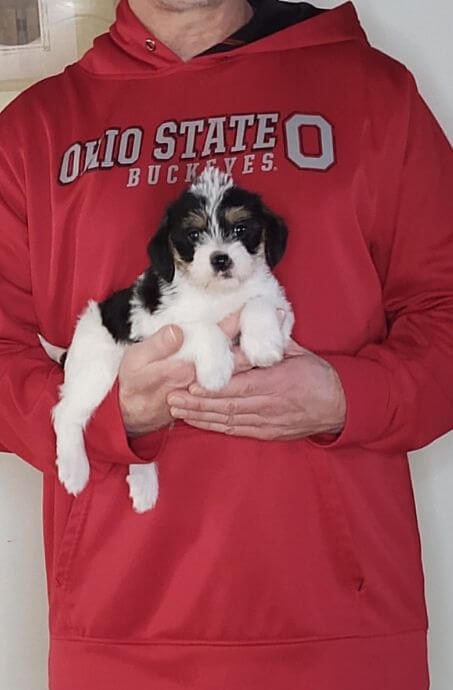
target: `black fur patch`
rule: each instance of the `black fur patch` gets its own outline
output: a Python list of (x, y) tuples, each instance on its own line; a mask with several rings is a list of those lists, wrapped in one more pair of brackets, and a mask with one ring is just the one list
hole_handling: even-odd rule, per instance
[(270, 268), (274, 268), (284, 255), (286, 249), (288, 234), (288, 230), (285, 221), (279, 216), (266, 209), (265, 210), (266, 225), (265, 232), (265, 252), (266, 260)]
[(132, 295), (132, 286), (114, 293), (113, 295), (99, 304), (103, 323), (117, 342), (125, 342), (130, 341), (130, 325), (129, 321), (130, 309), (130, 302)]
[(233, 187), (226, 191), (218, 210), (218, 220), (224, 236), (226, 240), (231, 239), (231, 232), (232, 228), (226, 217), (228, 209), (233, 207), (242, 208), (246, 211), (247, 220), (242, 224), (246, 230), (239, 240), (251, 255), (256, 253), (263, 239), (263, 205), (259, 196), (237, 187)]
[(159, 285), (159, 279), (153, 268), (148, 268), (142, 281), (137, 290), (137, 294), (143, 306), (151, 313), (152, 313), (159, 307), (161, 299), (161, 293)]
[(148, 246), (148, 254), (155, 272), (167, 282), (171, 283), (174, 277), (175, 269), (173, 246), (183, 261), (190, 263), (193, 259), (195, 247), (189, 236), (191, 228), (186, 224), (191, 212), (202, 212), (206, 202), (186, 189), (178, 199), (168, 205), (165, 212), (164, 217)]
[(259, 195), (235, 186), (226, 191), (218, 210), (218, 216), (224, 235), (228, 238), (229, 227), (226, 217), (227, 209), (233, 207), (243, 207), (250, 217), (243, 223), (245, 231), (240, 240), (250, 254), (255, 254), (264, 239), (266, 261), (271, 269), (281, 260), (286, 248), (288, 231), (284, 220), (267, 208)]

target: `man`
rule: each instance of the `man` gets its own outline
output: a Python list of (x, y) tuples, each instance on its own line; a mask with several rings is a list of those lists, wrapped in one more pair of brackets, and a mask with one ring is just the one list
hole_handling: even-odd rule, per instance
[[(429, 683), (426, 656), (427, 623), (418, 531), (406, 455), (452, 428), (453, 417), (453, 207), (450, 183), (453, 167), (451, 149), (404, 67), (369, 47), (351, 3), (326, 12), (308, 6), (238, 0), (132, 0), (121, 0), (115, 24), (78, 63), (27, 91), (0, 118), (1, 154), (1, 439), (7, 447), (44, 471), (45, 545), (50, 604), (50, 682), (51, 690), (184, 689), (203, 690), (426, 690)], [(167, 361), (183, 342), (180, 330), (172, 327), (128, 349), (117, 381), (85, 433), (93, 473), (88, 487), (73, 500), (55, 479), (54, 440), (49, 417), (64, 372), (46, 357), (35, 336), (38, 330), (52, 343), (68, 345), (77, 316), (88, 298), (99, 299), (125, 285), (146, 265), (145, 247), (166, 206), (204, 166), (216, 164), (232, 174), (237, 183), (259, 193), (290, 227), (289, 248), (277, 272), (295, 309), (294, 340), (283, 363), (266, 370), (239, 371), (218, 395), (207, 394), (194, 384), (192, 368)], [(156, 509), (140, 516), (132, 512), (125, 488), (127, 464), (159, 460), (160, 496)]]

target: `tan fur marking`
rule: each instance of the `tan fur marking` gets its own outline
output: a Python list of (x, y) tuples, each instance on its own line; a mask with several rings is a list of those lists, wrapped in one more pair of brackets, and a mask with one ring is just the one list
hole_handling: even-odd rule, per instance
[(175, 265), (175, 267), (179, 269), (182, 273), (187, 273), (188, 269), (189, 268), (187, 264), (181, 257), (179, 253), (176, 248), (170, 240), (170, 248), (172, 255), (173, 253), (173, 258)]
[(183, 221), (183, 228), (194, 228), (204, 230), (207, 228), (208, 222), (207, 216), (205, 212), (201, 211), (190, 211)]
[(251, 216), (250, 212), (243, 206), (233, 207), (227, 209), (225, 213), (225, 217), (228, 222), (232, 224), (245, 220), (250, 218)]

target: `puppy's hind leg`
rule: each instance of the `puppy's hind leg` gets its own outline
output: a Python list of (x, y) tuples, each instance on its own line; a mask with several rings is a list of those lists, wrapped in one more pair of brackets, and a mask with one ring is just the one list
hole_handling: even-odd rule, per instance
[(90, 301), (77, 324), (65, 364), (65, 380), (60, 389), (60, 400), (51, 412), (57, 439), (57, 465), (59, 478), (69, 493), (76, 495), (81, 492), (86, 485), (89, 477), (89, 465), (84, 443), (83, 432), (92, 415), (110, 390), (116, 378), (125, 345), (117, 343), (103, 325), (99, 308), (96, 302)]
[(56, 462), (58, 469), (58, 476), (60, 481), (65, 487), (69, 494), (77, 495), (84, 489), (88, 481), (89, 475), (89, 465), (85, 450), (83, 435), (83, 425), (71, 422), (71, 406), (65, 407), (61, 402), (53, 409), (53, 420), (57, 438), (57, 453)]
[(153, 508), (157, 502), (158, 494), (158, 479), (157, 462), (147, 464), (133, 464), (129, 465), (129, 473), (126, 480), (130, 487), (129, 494), (132, 500), (133, 506), (136, 512), (142, 513)]

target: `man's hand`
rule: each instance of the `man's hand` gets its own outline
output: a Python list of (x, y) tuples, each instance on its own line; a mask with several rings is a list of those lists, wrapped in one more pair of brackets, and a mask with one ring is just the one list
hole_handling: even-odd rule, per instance
[(282, 362), (266, 369), (256, 369), (234, 375), (229, 384), (220, 391), (214, 394), (204, 390), (194, 383), (190, 385), (189, 391), (178, 391), (169, 396), (170, 412), (173, 418), (183, 419), (186, 423), (198, 428), (234, 435), (270, 440), (274, 439), (291, 440), (323, 433), (339, 433), (344, 426), (346, 407), (344, 392), (337, 373), (326, 361), (291, 341)]
[[(185, 389), (196, 380), (194, 364), (171, 357), (179, 350), (183, 343), (183, 332), (178, 326), (168, 326), (160, 329), (157, 333), (143, 341), (127, 348), (121, 362), (119, 373), (119, 401), (123, 420), (128, 436), (135, 437), (160, 429), (173, 421), (167, 401), (169, 394), (176, 390)], [(223, 320), (219, 325), (229, 338), (234, 339), (239, 331), (239, 311)], [(238, 348), (234, 348), (235, 356), (235, 373), (252, 368)]]
[(148, 433), (167, 425), (172, 421), (166, 400), (170, 392), (176, 389), (188, 387), (196, 378), (193, 364), (169, 358), (178, 351), (183, 342), (183, 334), (179, 327), (169, 326), (159, 330), (156, 334), (142, 342), (129, 346), (126, 350), (119, 369), (119, 402), (124, 424), (128, 435), (132, 437)]

